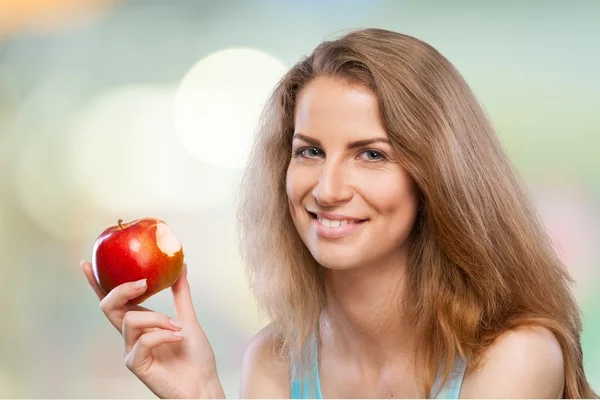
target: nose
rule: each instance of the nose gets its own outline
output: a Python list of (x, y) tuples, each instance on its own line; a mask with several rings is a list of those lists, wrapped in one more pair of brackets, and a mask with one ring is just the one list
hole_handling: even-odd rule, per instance
[(324, 166), (319, 177), (317, 184), (313, 189), (312, 194), (318, 203), (323, 207), (334, 206), (348, 201), (352, 198), (353, 192), (347, 178), (347, 171), (345, 171), (343, 166), (328, 161)]

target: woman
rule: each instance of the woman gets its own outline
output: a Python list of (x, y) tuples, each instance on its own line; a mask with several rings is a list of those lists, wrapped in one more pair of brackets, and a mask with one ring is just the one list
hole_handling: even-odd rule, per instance
[[(272, 321), (249, 345), (244, 358), (240, 397), (558, 397), (596, 397), (584, 375), (580, 338), (580, 313), (568, 286), (572, 281), (555, 254), (550, 241), (481, 107), (460, 74), (434, 48), (412, 37), (380, 29), (366, 29), (321, 44), (309, 57), (300, 61), (281, 80), (268, 103), (244, 178), (238, 214), (241, 250), (257, 300)], [(101, 300), (101, 308), (124, 337), (127, 367), (159, 397), (223, 397), (213, 353), (195, 317), (185, 272), (173, 287), (178, 323), (164, 315), (125, 304), (144, 291), (143, 282), (120, 285), (105, 296), (95, 283), (89, 262), (82, 269)]]

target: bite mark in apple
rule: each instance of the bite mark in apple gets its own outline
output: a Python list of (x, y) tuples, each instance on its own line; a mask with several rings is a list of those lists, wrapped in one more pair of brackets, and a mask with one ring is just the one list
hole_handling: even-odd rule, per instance
[(182, 246), (179, 240), (171, 228), (167, 225), (163, 223), (158, 223), (156, 231), (156, 239), (158, 248), (165, 254), (169, 256), (173, 256), (173, 255), (181, 250)]

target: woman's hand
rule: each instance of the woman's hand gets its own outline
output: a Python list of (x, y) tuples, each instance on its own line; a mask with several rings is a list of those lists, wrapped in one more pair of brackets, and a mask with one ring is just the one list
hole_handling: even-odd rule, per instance
[(136, 298), (145, 292), (146, 286), (145, 280), (125, 283), (115, 288), (106, 295), (97, 285), (90, 262), (82, 262), (81, 266), (90, 285), (100, 300), (100, 307), (108, 319), (122, 335), (124, 339), (124, 353), (126, 366), (132, 372), (159, 398), (225, 398), (224, 393), (218, 377), (213, 350), (195, 315), (185, 265), (180, 277), (172, 287), (172, 291), (178, 320), (174, 320), (165, 315), (137, 305), (128, 304), (129, 300)]

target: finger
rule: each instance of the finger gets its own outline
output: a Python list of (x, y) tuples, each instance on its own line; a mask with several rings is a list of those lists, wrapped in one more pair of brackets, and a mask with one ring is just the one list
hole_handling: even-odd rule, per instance
[(144, 293), (147, 289), (146, 278), (138, 281), (125, 283), (116, 287), (108, 293), (100, 303), (100, 307), (112, 324), (121, 332), (123, 322), (123, 318), (128, 309), (127, 305), (128, 301), (137, 297)]
[(155, 330), (155, 331), (142, 334), (133, 347), (132, 351), (127, 356), (125, 361), (127, 368), (133, 372), (139, 372), (147, 369), (152, 361), (151, 354), (151, 350), (163, 344), (177, 342), (183, 339), (183, 332), (182, 330), (175, 332), (168, 330)]
[(81, 261), (80, 265), (86, 277), (89, 284), (92, 288), (99, 299), (102, 300), (106, 295), (102, 289), (98, 285), (94, 276), (92, 267), (91, 263), (85, 261)]
[(177, 317), (179, 321), (197, 322), (191, 295), (189, 284), (187, 277), (187, 264), (185, 264), (179, 278), (171, 288), (173, 293), (176, 312)]
[(131, 352), (133, 347), (138, 339), (147, 329), (154, 328), (159, 328), (167, 330), (176, 331), (181, 329), (181, 324), (165, 315), (157, 312), (133, 311), (129, 311), (124, 314), (122, 330), (125, 344), (125, 350), (127, 354)]

